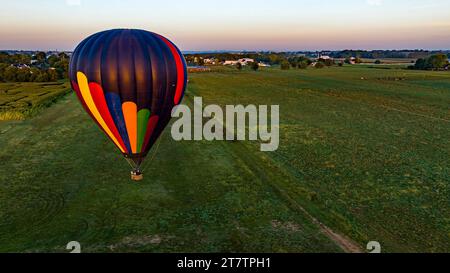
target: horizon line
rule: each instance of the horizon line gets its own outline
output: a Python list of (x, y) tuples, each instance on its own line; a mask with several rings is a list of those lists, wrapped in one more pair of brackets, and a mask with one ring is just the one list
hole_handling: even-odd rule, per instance
[[(325, 52), (348, 51), (450, 51), (450, 48), (446, 49), (417, 48), (401, 48), (379, 49), (345, 48), (347, 49), (328, 49), (306, 50), (277, 50), (269, 49), (251, 50), (247, 49), (237, 50), (217, 49), (195, 50), (181, 50), (182, 52), (203, 53), (214, 53), (218, 52), (225, 53), (230, 52), (228, 53), (237, 52), (250, 52), (248, 53), (257, 52), (273, 52), (277, 53), (290, 52)], [(69, 50), (51, 49), (0, 49), (0, 52), (8, 51), (39, 52), (39, 51), (44, 52), (72, 52), (76, 49)]]

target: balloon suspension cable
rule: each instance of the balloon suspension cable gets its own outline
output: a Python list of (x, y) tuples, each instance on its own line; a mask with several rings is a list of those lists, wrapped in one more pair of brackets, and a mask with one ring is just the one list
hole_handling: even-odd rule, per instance
[(132, 169), (136, 168), (135, 167), (135, 165), (133, 161), (129, 158), (128, 157), (124, 157), (125, 159)]
[(162, 139), (164, 135), (164, 131), (158, 140), (155, 148), (150, 159), (143, 162), (145, 163), (141, 165), (136, 164), (132, 159), (126, 156), (124, 157), (132, 169), (131, 174), (131, 179), (135, 181), (139, 181), (143, 180), (143, 171), (146, 170), (154, 159), (159, 149), (161, 142)]
[(154, 159), (158, 151), (160, 145), (162, 141), (163, 136), (165, 131), (164, 130), (160, 137), (157, 141), (157, 144), (150, 159), (145, 161), (142, 167), (142, 169), (143, 171), (147, 169), (150, 166)]

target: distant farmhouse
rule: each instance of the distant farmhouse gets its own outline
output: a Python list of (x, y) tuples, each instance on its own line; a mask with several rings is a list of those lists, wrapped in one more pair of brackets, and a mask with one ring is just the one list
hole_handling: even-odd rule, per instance
[(349, 60), (349, 64), (353, 64), (352, 65), (356, 64), (356, 58), (355, 57), (351, 57)]
[(318, 57), (320, 58), (319, 59), (325, 60), (329, 60), (334, 59), (327, 55), (322, 55)]
[(227, 60), (222, 64), (226, 66), (227, 65), (238, 65), (236, 64), (240, 61), (229, 60)]
[(331, 57), (330, 56), (323, 53), (317, 53), (317, 55), (315, 59), (318, 60), (322, 59), (323, 60), (331, 60), (335, 59)]
[[(241, 58), (243, 59), (235, 60), (228, 60), (223, 63), (224, 66), (232, 65), (230, 66), (236, 65), (239, 63), (243, 66), (245, 66), (255, 62), (255, 60), (250, 58)], [(271, 65), (261, 62), (258, 63), (259, 67), (271, 67)]]
[(19, 69), (29, 69), (30, 67), (29, 65), (25, 64), (12, 64), (9, 66), (14, 67), (15, 67)]
[(250, 58), (242, 58), (244, 59), (239, 59), (238, 62), (239, 62), (243, 65), (245, 65), (243, 66), (250, 64), (248, 63), (252, 63), (256, 61), (255, 60)]
[(255, 62), (255, 60), (250, 58), (243, 58), (236, 61), (232, 60), (226, 60), (223, 65), (237, 65), (239, 63), (244, 66), (249, 65), (247, 64)]

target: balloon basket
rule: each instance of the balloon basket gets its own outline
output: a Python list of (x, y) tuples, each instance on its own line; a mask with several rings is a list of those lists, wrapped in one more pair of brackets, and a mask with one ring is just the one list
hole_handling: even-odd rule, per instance
[(143, 174), (139, 171), (131, 171), (131, 180), (136, 181), (142, 181), (143, 179)]

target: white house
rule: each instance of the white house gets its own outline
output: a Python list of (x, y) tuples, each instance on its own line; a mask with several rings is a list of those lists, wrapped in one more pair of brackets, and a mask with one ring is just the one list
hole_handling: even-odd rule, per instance
[(223, 65), (236, 65), (239, 61), (228, 60), (226, 61), (225, 61)]
[(19, 69), (27, 69), (31, 67), (26, 64), (15, 64), (17, 65), (12, 64), (9, 66), (14, 67), (15, 67)]
[(225, 65), (237, 65), (235, 64), (239, 63), (243, 66), (245, 66), (249, 64), (249, 63), (253, 63), (254, 61), (254, 59), (248, 58), (243, 58), (236, 61), (230, 60), (225, 61), (224, 64)]
[(239, 62), (243, 65), (248, 65), (246, 64), (250, 63), (254, 62), (254, 59), (246, 58), (242, 58), (244, 59), (239, 59), (238, 62)]
[(253, 59), (247, 58), (244, 58), (240, 59), (236, 61), (226, 61), (222, 64), (225, 65), (237, 65), (239, 63), (244, 66), (244, 65), (248, 65), (249, 63), (253, 63), (256, 61)]
[(351, 57), (349, 60), (349, 63), (353, 65), (356, 64), (356, 58), (355, 57)]

